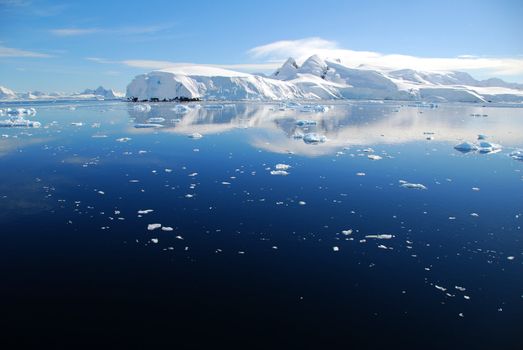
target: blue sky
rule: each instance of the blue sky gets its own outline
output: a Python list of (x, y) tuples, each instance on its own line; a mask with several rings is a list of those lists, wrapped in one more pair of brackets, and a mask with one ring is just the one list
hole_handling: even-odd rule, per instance
[(451, 69), (468, 70), (474, 77), (483, 78), (496, 75), (506, 80), (523, 82), (523, 1), (498, 0), (494, 1), (422, 1), (284, 1), (165, 1), (130, 2), (122, 1), (94, 1), (0, 0), (0, 84), (16, 91), (38, 90), (49, 91), (75, 91), (102, 85), (123, 91), (134, 75), (179, 62), (220, 65), (243, 71), (271, 71), (288, 55), (297, 56), (298, 60), (309, 54), (319, 53), (325, 56), (337, 55), (353, 64), (364, 63), (369, 58), (373, 64), (394, 66), (411, 65), (419, 69)]

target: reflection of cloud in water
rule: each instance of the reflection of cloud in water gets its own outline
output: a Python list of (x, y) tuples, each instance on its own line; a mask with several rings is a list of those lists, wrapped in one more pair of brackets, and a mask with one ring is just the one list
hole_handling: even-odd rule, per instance
[(16, 137), (0, 138), (0, 157), (5, 156), (10, 153), (26, 147), (38, 144), (49, 142), (52, 138), (45, 138), (30, 136), (26, 136), (22, 137)]
[[(410, 107), (400, 107), (396, 104), (378, 104), (352, 103), (336, 104), (327, 112), (320, 113), (302, 112), (290, 109), (280, 110), (276, 104), (239, 103), (222, 109), (191, 108), (187, 113), (179, 114), (171, 110), (174, 104), (155, 104), (149, 113), (129, 112), (137, 123), (145, 123), (148, 118), (161, 116), (166, 119), (161, 129), (133, 129), (133, 133), (168, 132), (183, 134), (200, 133), (204, 135), (226, 132), (238, 128), (255, 129), (250, 132), (252, 145), (273, 152), (284, 153), (290, 151), (299, 154), (314, 156), (331, 153), (343, 147), (355, 145), (397, 144), (426, 140), (426, 132), (434, 133), (434, 140), (455, 143), (461, 140), (475, 141), (477, 134), (487, 134), (494, 140), (508, 147), (521, 146), (523, 139), (517, 130), (523, 130), (522, 108), (485, 108), (469, 105), (442, 105), (438, 108), (433, 109)], [(328, 142), (321, 144), (309, 145), (293, 137), (297, 132), (303, 134), (312, 132), (327, 136)], [(316, 125), (302, 127), (296, 126), (296, 120), (315, 120)], [(469, 116), (477, 113), (490, 115), (478, 118)]]

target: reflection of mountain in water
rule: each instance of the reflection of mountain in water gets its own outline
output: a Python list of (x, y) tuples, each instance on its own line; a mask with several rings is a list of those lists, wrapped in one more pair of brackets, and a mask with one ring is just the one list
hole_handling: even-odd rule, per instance
[[(160, 131), (187, 134), (198, 132), (203, 135), (224, 132), (237, 128), (250, 129), (251, 143), (257, 147), (277, 152), (292, 152), (311, 155), (329, 153), (338, 148), (354, 145), (393, 144), (417, 141), (426, 141), (426, 132), (434, 133), (435, 141), (456, 142), (460, 140), (474, 140), (478, 133), (485, 133), (496, 136), (498, 142), (518, 143), (517, 136), (512, 134), (513, 127), (505, 121), (501, 123), (495, 117), (496, 113), (505, 114), (513, 109), (492, 108), (488, 114), (492, 117), (479, 120), (469, 116), (474, 113), (485, 112), (478, 106), (445, 106), (435, 109), (418, 108), (411, 106), (400, 106), (396, 104), (358, 103), (333, 104), (327, 112), (304, 112), (298, 108), (283, 108), (277, 104), (243, 103), (205, 106), (207, 105), (188, 104), (185, 113), (180, 113), (181, 108), (175, 108), (176, 104), (152, 104), (149, 112), (139, 112), (129, 108), (129, 114), (136, 124), (146, 124), (150, 118), (164, 118)], [(302, 136), (308, 133), (312, 133), (328, 138), (326, 143), (305, 144)]]

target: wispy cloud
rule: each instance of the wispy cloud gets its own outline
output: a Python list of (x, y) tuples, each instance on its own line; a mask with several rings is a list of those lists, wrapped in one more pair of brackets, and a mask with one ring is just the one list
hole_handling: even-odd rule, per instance
[(170, 24), (164, 25), (136, 26), (121, 27), (117, 28), (102, 28), (98, 27), (84, 28), (75, 28), (77, 27), (51, 29), (50, 31), (53, 35), (60, 36), (77, 36), (93, 34), (98, 34), (102, 33), (108, 35), (129, 35), (148, 34), (152, 34), (164, 31), (169, 29), (174, 25)]
[(68, 4), (49, 4), (45, 1), (31, 0), (0, 0), (0, 11), (19, 14), (25, 17), (28, 15), (32, 15), (40, 17), (48, 17), (57, 15), (63, 12), (67, 8)]
[(62, 28), (60, 29), (54, 29), (50, 30), (51, 33), (58, 36), (77, 36), (81, 35), (92, 34), (100, 31), (99, 29), (95, 28)]
[(22, 58), (26, 57), (27, 58), (45, 58), (52, 57), (54, 56), (48, 54), (31, 51), (14, 48), (7, 47), (3, 46), (0, 46), (0, 57), (15, 57)]
[(193, 65), (195, 66), (202, 65), (226, 69), (231, 69), (245, 72), (264, 71), (273, 70), (279, 67), (280, 63), (279, 62), (275, 63), (274, 62), (268, 63), (256, 63), (234, 64), (215, 64), (209, 63), (203, 64), (199, 64), (184, 62), (179, 62), (155, 60), (123, 60), (119, 61), (106, 59), (97, 57), (88, 57), (84, 59), (101, 64), (119, 64), (134, 68), (153, 69), (161, 69), (182, 66), (189, 66)]
[(336, 58), (341, 60), (344, 64), (355, 67), (362, 65), (392, 69), (399, 69), (408, 68), (429, 71), (448, 71), (452, 70), (465, 71), (474, 71), (496, 76), (512, 76), (523, 74), (523, 57), (482, 57), (471, 55), (461, 55), (457, 57), (421, 57), (397, 54), (386, 54), (369, 51), (356, 51), (343, 48), (336, 42), (317, 37), (303, 39), (278, 41), (250, 49), (248, 53), (251, 57), (260, 60), (282, 61), (290, 56), (302, 61), (314, 54), (327, 58)]

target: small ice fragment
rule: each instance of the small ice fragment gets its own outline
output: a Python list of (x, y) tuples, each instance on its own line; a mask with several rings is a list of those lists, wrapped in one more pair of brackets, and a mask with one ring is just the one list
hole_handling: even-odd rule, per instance
[(171, 231), (175, 230), (171, 227), (167, 226), (165, 226), (161, 227), (161, 230), (164, 231)]
[(280, 163), (275, 165), (275, 169), (280, 170), (289, 170), (287, 169), (291, 168), (291, 166), (287, 164), (282, 164)]
[(475, 217), (479, 217), (479, 214), (473, 212), (473, 213), (470, 214), (470, 216)]
[(146, 209), (144, 210), (138, 210), (138, 214), (146, 214), (150, 213), (154, 211), (153, 209)]
[(513, 256), (509, 256), (508, 255), (507, 260), (513, 260), (516, 258)]
[(308, 133), (303, 136), (303, 141), (307, 144), (312, 144), (325, 143), (327, 140), (326, 136), (317, 134), (315, 133)]
[(138, 104), (140, 105), (136, 105), (133, 107), (134, 111), (139, 112), (149, 112), (151, 110), (151, 106), (147, 104)]
[(444, 292), (447, 290), (447, 289), (441, 286), (437, 285), (435, 285), (435, 288)]
[(476, 187), (472, 187), (472, 190), (475, 191), (480, 191), (480, 188)]
[(392, 239), (394, 236), (391, 234), (377, 234), (375, 235), (366, 235), (365, 238), (374, 239)]
[(299, 201), (298, 204), (304, 206), (302, 205), (306, 205), (306, 202), (304, 201)]
[(345, 235), (350, 235), (354, 232), (353, 231), (352, 229), (347, 229), (349, 230), (342, 230), (342, 234)]
[(159, 239), (157, 238), (153, 238), (152, 237), (151, 242), (157, 244), (159, 241)]
[(116, 139), (117, 142), (127, 142), (131, 140), (131, 138), (125, 137), (121, 138)]
[(355, 174), (357, 175), (355, 176), (364, 176), (367, 174), (363, 172), (359, 172)]
[(334, 252), (338, 252), (339, 251), (339, 247), (337, 246), (333, 246), (332, 249)]
[(100, 191), (96, 192), (102, 195), (106, 194), (104, 193), (106, 192)]
[(83, 122), (71, 122), (71, 125), (74, 126), (83, 126)]
[(371, 154), (367, 156), (369, 158), (367, 159), (376, 160), (381, 160), (382, 158), (382, 157), (378, 155)]
[(196, 133), (193, 133), (187, 136), (194, 139), (199, 139), (203, 137), (203, 135), (199, 133), (195, 132)]
[(220, 184), (227, 185), (231, 185), (231, 183), (229, 182), (224, 181)]
[(157, 229), (161, 227), (162, 225), (158, 223), (153, 223), (155, 224), (148, 224), (147, 229), (147, 230), (152, 231)]
[(286, 176), (290, 174), (287, 171), (283, 170), (273, 170), (269, 172), (271, 173), (269, 174), (273, 175)]
[(152, 117), (148, 119), (147, 118), (147, 123), (161, 123), (165, 121), (165, 118), (161, 117)]
[(464, 290), (465, 292), (466, 288), (459, 286), (455, 286), (455, 290), (456, 289), (463, 292)]
[[(427, 187), (422, 184), (416, 183), (403, 182), (401, 185), (401, 187), (407, 188), (409, 189), (426, 190), (427, 190)], [(402, 182), (401, 180), (400, 183)]]

